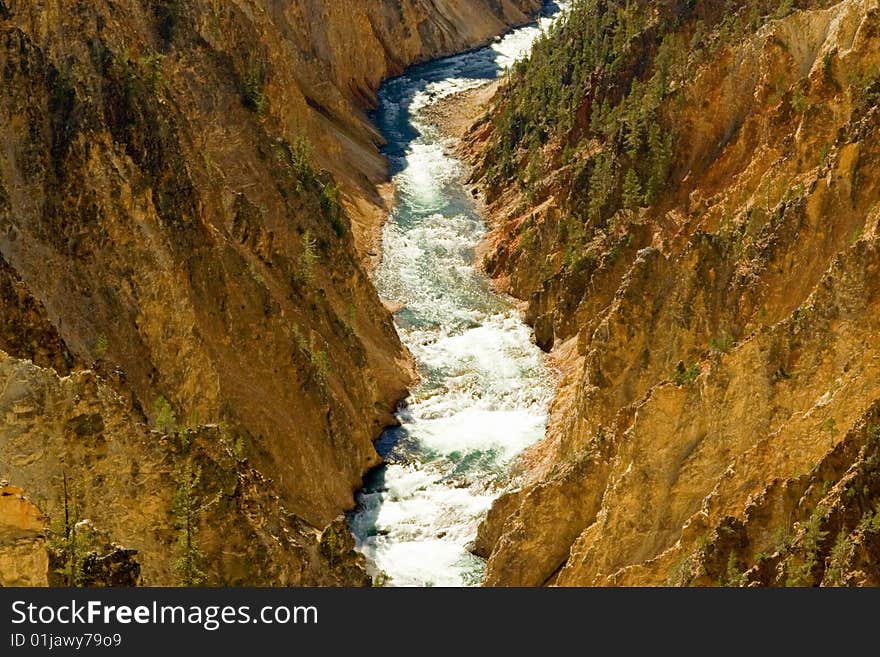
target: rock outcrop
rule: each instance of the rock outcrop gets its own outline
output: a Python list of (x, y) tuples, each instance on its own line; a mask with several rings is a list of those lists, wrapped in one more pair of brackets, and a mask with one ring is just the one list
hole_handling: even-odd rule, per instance
[[(137, 576), (128, 578), (150, 585), (181, 582), (187, 558), (200, 573), (189, 582), (231, 585), (349, 585), (365, 583), (363, 559), (346, 544), (328, 554), (322, 544), (322, 531), (287, 508), (279, 493), (281, 488), (249, 464), (247, 445), (240, 435), (216, 424), (163, 432), (150, 428), (124, 397), (92, 371), (78, 371), (60, 379), (55, 372), (2, 354), (0, 358), (0, 378), (4, 383), (0, 404), (4, 439), (0, 444), (0, 459), (21, 487), (4, 489), (0, 502), (17, 512), (5, 514), (0, 556), (28, 549), (36, 568), (26, 572), (35, 579), (40, 572), (45, 580), (50, 557), (55, 566), (47, 573), (57, 583), (119, 584), (119, 564), (137, 563)], [(16, 580), (15, 571), (0, 568), (4, 583)], [(76, 572), (57, 577), (73, 561)], [(70, 531), (79, 536), (71, 546)]]
[[(130, 557), (140, 563), (137, 577), (147, 584), (175, 584), (175, 495), (186, 485), (172, 475), (186, 464), (201, 471), (198, 498), (207, 505), (199, 515), (204, 582), (241, 584), (364, 583), (363, 569), (347, 544), (336, 541), (329, 557), (321, 534), (348, 507), (365, 471), (380, 461), (372, 445), (412, 378), (409, 359), (365, 271), (371, 234), (383, 207), (374, 186), (386, 175), (377, 134), (366, 118), (379, 81), (417, 60), (478, 44), (537, 9), (536, 0), (329, 2), (131, 0), (78, 3), (1, 0), (0, 9), (0, 349), (4, 350), (0, 380), (0, 476), (16, 486), (54, 523), (62, 507), (62, 476), (78, 489), (79, 513), (129, 556), (95, 550), (92, 572), (129, 573), (135, 570), (111, 565)], [(27, 574), (3, 569), (2, 581), (43, 583), (43, 557)], [(13, 540), (41, 555), (40, 536)]]
[(10, 485), (5, 481), (0, 483), (0, 586), (48, 586), (49, 566), (48, 551), (46, 545), (47, 518), (34, 504), (25, 497), (23, 489)]
[[(550, 35), (531, 63), (515, 73), (512, 88), (498, 95), (492, 115), (471, 130), (469, 148), (494, 221), (485, 263), (501, 288), (528, 301), (527, 316), (541, 345), (555, 354), (563, 372), (546, 439), (524, 457), (529, 477), (523, 488), (497, 501), (474, 548), (488, 559), (488, 585), (761, 585), (876, 584), (878, 580), (878, 401), (880, 397), (880, 186), (880, 11), (876, 0), (847, 0), (837, 3), (803, 2), (774, 14), (759, 2), (738, 2), (727, 14), (708, 3), (607, 3), (605, 34), (611, 56), (593, 70), (569, 66), (570, 104), (565, 125), (547, 126), (530, 116), (524, 89), (535, 90), (552, 66), (541, 59), (559, 37), (589, 45), (596, 3), (585, 2), (565, 32)], [(516, 162), (512, 175), (499, 163)]]

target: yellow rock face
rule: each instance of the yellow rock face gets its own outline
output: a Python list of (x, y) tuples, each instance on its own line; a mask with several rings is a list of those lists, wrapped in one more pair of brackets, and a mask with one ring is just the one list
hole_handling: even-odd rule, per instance
[(45, 544), (46, 518), (38, 508), (27, 500), (22, 489), (0, 482), (0, 586), (46, 586), (48, 582), (48, 555)]
[[(727, 44), (685, 84), (681, 101), (662, 110), (676, 127), (676, 180), (653, 207), (621, 216), (629, 241), (582, 280), (565, 272), (563, 247), (556, 235), (559, 201), (567, 196), (563, 169), (549, 174), (547, 194), (539, 207), (523, 207), (516, 192), (504, 189), (490, 207), (496, 223), (486, 265), (512, 293), (530, 301), (528, 313), (543, 344), (553, 345), (563, 372), (546, 440), (524, 457), (531, 477), (523, 489), (499, 501), (481, 529), (477, 549), (489, 558), (488, 585), (871, 584), (879, 580), (875, 515), (880, 486), (876, 450), (880, 435), (880, 211), (880, 135), (876, 102), (866, 104), (854, 80), (880, 67), (880, 12), (875, 0), (848, 0), (823, 10), (801, 11), (767, 24), (745, 42)], [(523, 223), (538, 236), (536, 254), (518, 248)], [(477, 152), (491, 132), (484, 126), (470, 135)]]

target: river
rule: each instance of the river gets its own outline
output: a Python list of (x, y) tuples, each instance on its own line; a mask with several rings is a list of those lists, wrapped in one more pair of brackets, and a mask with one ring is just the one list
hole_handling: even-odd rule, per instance
[(476, 268), (475, 249), (485, 235), (485, 224), (463, 182), (463, 167), (451, 153), (451, 145), (424, 115), (424, 109), (441, 98), (495, 79), (518, 58), (527, 54), (534, 40), (567, 3), (548, 3), (538, 24), (515, 29), (488, 47), (416, 66), (381, 86), (375, 120), (388, 143), (383, 153), (389, 158), (395, 191), (395, 207), (384, 228), (382, 261), (374, 277), (381, 297), (401, 306), (395, 317), (398, 333), (415, 357), (421, 380), (397, 415), (402, 425), (386, 430), (376, 445), (386, 464), (368, 474), (349, 520), (358, 547), (388, 586), (468, 586), (481, 584), (486, 564), (467, 550), (493, 500), (510, 484), (510, 465), (521, 450), (543, 437), (554, 377), (511, 301), (493, 293), (485, 276)]

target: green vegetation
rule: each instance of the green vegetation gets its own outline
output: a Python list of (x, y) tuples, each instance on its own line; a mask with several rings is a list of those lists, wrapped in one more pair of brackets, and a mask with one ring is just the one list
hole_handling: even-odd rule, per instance
[(843, 528), (839, 532), (830, 553), (822, 584), (830, 586), (846, 586), (847, 574), (851, 567), (851, 562), (857, 551), (858, 542), (864, 543), (876, 540), (877, 534), (880, 534), (880, 506), (875, 511), (869, 510), (864, 512), (858, 525), (852, 533), (848, 535)]
[(300, 135), (295, 140), (293, 144), (288, 147), (289, 158), (297, 179), (297, 191), (301, 192), (305, 189), (314, 185), (317, 179), (317, 172), (313, 167), (311, 163), (313, 151), (313, 147), (307, 137)]
[(880, 532), (880, 505), (873, 511), (869, 510), (865, 511), (857, 528), (858, 532), (863, 533), (870, 532), (875, 533)]
[[(734, 44), (771, 19), (789, 14), (798, 3), (790, 1), (753, 0), (720, 6), (712, 3), (650, 2), (646, 0), (575, 0), (566, 20), (557, 22), (537, 41), (528, 59), (516, 63), (508, 73), (508, 82), (492, 114), (494, 130), (487, 157), (486, 183), (496, 190), (518, 183), (529, 204), (539, 199), (549, 163), (562, 163), (568, 197), (562, 198), (559, 237), (565, 251), (567, 269), (588, 265), (583, 252), (611, 233), (617, 212), (655, 206), (674, 175), (676, 115), (685, 98), (678, 90), (694, 77), (696, 69), (726, 45)], [(791, 101), (799, 111), (807, 110), (807, 99), (796, 89)], [(780, 79), (779, 97), (788, 90), (789, 82)], [(625, 231), (629, 218), (617, 222), (620, 231)]]
[(534, 226), (532, 216), (523, 222), (520, 232), (520, 238), (518, 248), (521, 252), (529, 253), (532, 252), (538, 243), (538, 239), (537, 230)]
[(876, 448), (880, 447), (880, 424), (869, 424), (866, 429), (866, 445), (870, 448)]
[(164, 89), (165, 82), (162, 70), (165, 55), (155, 53), (141, 57), (135, 61), (128, 58), (120, 58), (117, 62), (122, 91), (128, 112), (133, 114), (134, 108), (144, 102), (147, 97), (159, 95)]
[(328, 182), (322, 187), (320, 198), (321, 209), (324, 214), (330, 221), (332, 227), (337, 237), (342, 237), (345, 231), (345, 225), (342, 219), (342, 210), (340, 202), (340, 191), (338, 185), (334, 182)]
[(823, 167), (827, 161), (830, 151), (831, 147), (831, 143), (825, 143), (820, 150), (819, 157), (819, 166)]
[(829, 51), (823, 56), (822, 67), (823, 73), (826, 78), (831, 78), (833, 74), (833, 53)]
[(854, 97), (864, 106), (868, 107), (874, 104), (880, 100), (880, 68), (875, 64), (868, 69), (854, 73), (850, 77), (849, 82), (854, 93)]
[(311, 352), (312, 356), (311, 361), (319, 380), (322, 384), (326, 382), (329, 372), (329, 358), (327, 352), (322, 349), (318, 350), (314, 350)]
[(853, 546), (844, 531), (840, 531), (831, 550), (830, 557), (823, 581), (824, 585), (835, 586), (842, 586), (845, 582), (845, 575), (847, 566)]
[(724, 332), (721, 336), (711, 339), (709, 345), (712, 350), (724, 353), (729, 353), (733, 348), (735, 344), (735, 339), (730, 335)]
[(177, 429), (177, 418), (172, 406), (164, 396), (158, 396), (153, 403), (153, 412), (156, 428), (163, 433), (174, 433)]
[(786, 569), (787, 577), (785, 586), (809, 586), (813, 584), (813, 572), (819, 563), (819, 555), (821, 546), (829, 532), (822, 529), (825, 517), (822, 510), (816, 510), (806, 522), (802, 523), (803, 535), (800, 542), (800, 546), (803, 553), (799, 563), (788, 565)]
[(197, 491), (201, 477), (201, 470), (187, 461), (178, 469), (177, 476), (178, 485), (173, 502), (173, 510), (175, 521), (175, 527), (178, 533), (177, 540), (178, 557), (174, 565), (180, 586), (194, 586), (203, 582), (206, 574), (199, 568), (204, 556), (199, 547), (199, 519), (202, 509)]
[(256, 268), (255, 263), (248, 263), (248, 271), (252, 279), (261, 287), (266, 287), (267, 284), (265, 278)]
[(728, 587), (741, 587), (747, 584), (746, 572), (741, 570), (739, 561), (732, 551), (729, 556), (725, 572), (722, 577), (721, 584)]
[(808, 107), (808, 102), (802, 90), (797, 86), (792, 93), (791, 103), (794, 110), (799, 114), (804, 113)]
[(640, 181), (635, 169), (632, 168), (627, 171), (623, 185), (622, 200), (623, 207), (630, 209), (634, 209), (641, 205), (644, 198)]
[(316, 242), (310, 231), (306, 230), (301, 237), (301, 252), (299, 258), (300, 278), (309, 285), (314, 281), (314, 267), (318, 260)]
[(299, 326), (294, 325), (292, 330), (295, 343), (300, 352), (306, 355), (316, 378), (322, 386), (326, 383), (330, 366), (329, 357), (326, 350), (319, 347), (311, 333), (308, 338), (303, 334)]
[(680, 558), (670, 570), (666, 579), (666, 585), (673, 587), (681, 587), (688, 586), (693, 579), (693, 563), (697, 554), (686, 555)]
[(264, 113), (268, 107), (268, 99), (265, 93), (265, 85), (266, 79), (264, 66), (255, 58), (251, 58), (243, 83), (242, 96), (242, 103), (249, 109), (258, 114)]
[(80, 520), (78, 503), (76, 495), (70, 490), (66, 474), (62, 472), (62, 487), (63, 517), (51, 525), (48, 534), (48, 545), (56, 566), (54, 574), (60, 577), (64, 585), (69, 587), (82, 586), (83, 582), (82, 573), (82, 562), (86, 551), (82, 540), (77, 533), (77, 526)]
[[(300, 135), (290, 143), (285, 140), (278, 140), (274, 146), (274, 158), (277, 163), (289, 169), (295, 179), (295, 192), (310, 200), (315, 198), (322, 216), (328, 220), (336, 236), (341, 238), (347, 230), (346, 218), (341, 203), (341, 189), (328, 172), (316, 169), (312, 162), (313, 148), (307, 137)], [(288, 189), (283, 187), (279, 190), (286, 198), (289, 194)]]
[[(519, 167), (520, 151), (528, 153), (527, 181), (538, 179), (544, 164), (535, 155), (550, 138), (585, 131), (606, 145), (599, 155), (582, 165), (586, 167), (581, 175), (587, 182), (589, 215), (596, 218), (603, 209), (610, 214), (619, 207), (633, 208), (653, 202), (659, 189), (668, 177), (672, 155), (671, 134), (662, 127), (660, 107), (667, 93), (667, 85), (672, 67), (682, 67), (686, 47), (674, 33), (658, 40), (653, 75), (627, 80), (636, 56), (635, 38), (647, 28), (650, 13), (638, 2), (583, 0), (575, 3), (568, 20), (559, 22), (537, 43), (529, 60), (516, 64), (510, 76), (510, 89), (495, 119), (497, 137), (492, 160), (496, 163), (488, 175), (491, 183), (509, 179)], [(583, 107), (591, 111), (589, 126), (577, 125), (575, 119)], [(567, 160), (573, 159), (570, 145)]]
[(164, 55), (154, 53), (138, 59), (138, 67), (145, 84), (150, 93), (155, 94), (159, 93), (165, 86), (165, 81), (162, 70)]
[(672, 376), (672, 380), (676, 385), (681, 386), (688, 385), (697, 379), (701, 371), (699, 363), (695, 363), (686, 368), (683, 362), (679, 362)]
[(96, 360), (102, 360), (106, 355), (109, 344), (107, 337), (101, 333), (98, 337), (95, 343), (94, 352)]
[(790, 517), (789, 520), (784, 526), (777, 527), (773, 534), (771, 541), (772, 547), (770, 550), (770, 554), (781, 553), (786, 551), (792, 546), (792, 537), (789, 522), (790, 524)]
[(346, 307), (346, 311), (345, 311), (347, 323), (353, 327), (357, 323), (358, 315), (357, 308), (353, 302), (349, 302)]
[(829, 435), (830, 438), (832, 438), (836, 435), (837, 431), (836, 418), (827, 418), (821, 425), (821, 430)]
[(794, 0), (782, 0), (779, 5), (775, 13), (775, 18), (782, 18), (793, 12), (795, 8)]

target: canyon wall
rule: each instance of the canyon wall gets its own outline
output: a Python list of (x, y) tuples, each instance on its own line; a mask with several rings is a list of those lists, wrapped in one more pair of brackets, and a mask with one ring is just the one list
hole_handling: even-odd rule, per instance
[(379, 82), (413, 62), (478, 44), (521, 21), (541, 4), (534, 0), (385, 0), (370, 3), (292, 0), (135, 0), (83, 2), (1, 0), (0, 5), (0, 413), (0, 501), (9, 511), (0, 522), (0, 583), (65, 583), (358, 584), (368, 581), (339, 514), (350, 507), (364, 471), (380, 462), (372, 444), (412, 379), (410, 360), (365, 271), (376, 223), (386, 210), (374, 186), (386, 177), (379, 136), (366, 119)]
[(562, 374), (545, 440), (525, 454), (523, 487), (497, 500), (473, 548), (488, 559), (487, 585), (880, 585), (880, 322), (880, 9), (876, 0), (776, 3), (599, 2), (583, 0), (566, 26), (552, 32), (495, 96), (494, 109), (469, 132), (467, 147), (493, 226), (484, 262), (500, 288), (524, 299), (540, 346), (552, 352)]

